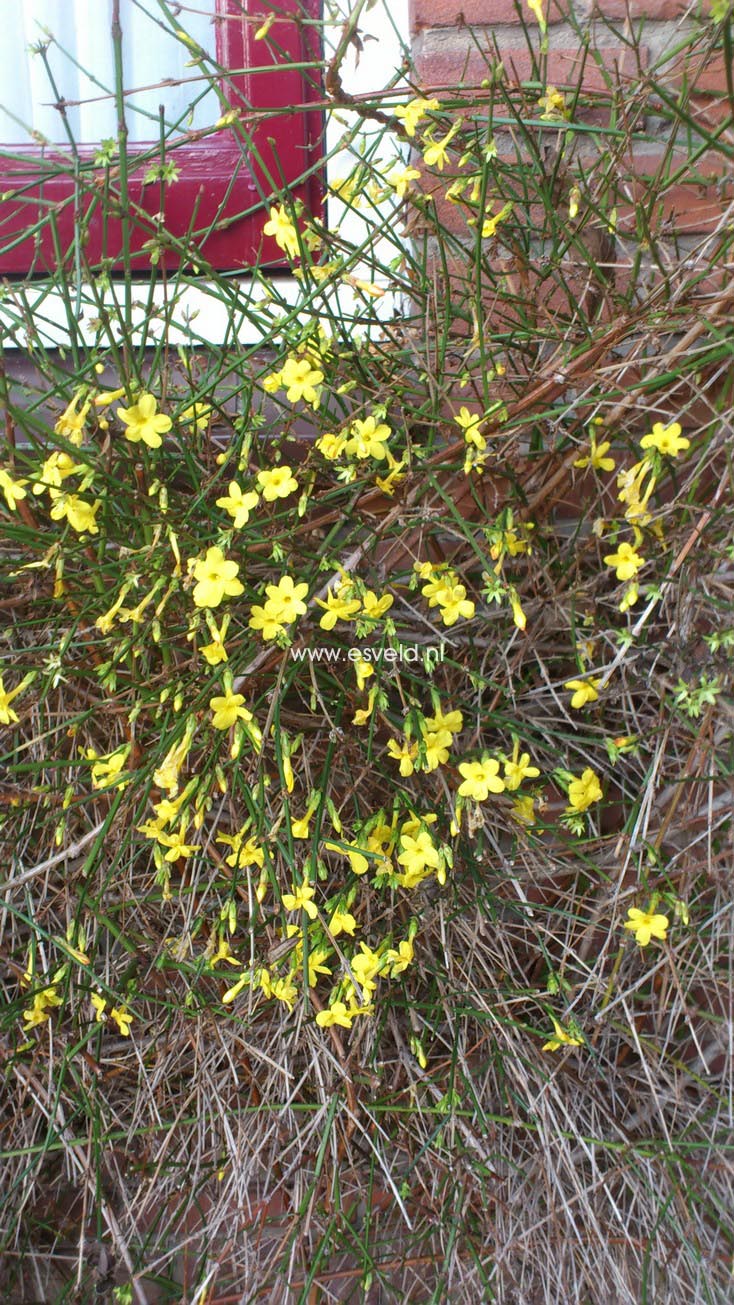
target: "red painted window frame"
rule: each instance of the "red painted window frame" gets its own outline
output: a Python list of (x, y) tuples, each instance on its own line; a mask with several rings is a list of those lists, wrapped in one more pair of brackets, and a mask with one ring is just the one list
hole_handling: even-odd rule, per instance
[[(318, 70), (298, 70), (282, 64), (317, 62), (321, 52), (317, 26), (296, 21), (297, 16), (318, 19), (322, 0), (215, 0), (216, 54), (220, 66), (233, 71), (221, 85), (228, 102), (246, 124), (266, 167), (257, 167), (236, 128), (228, 127), (207, 135), (194, 131), (166, 147), (166, 159), (174, 163), (180, 175), (174, 183), (144, 182), (145, 173), (161, 156), (151, 157), (152, 144), (138, 144), (128, 150), (131, 269), (145, 275), (150, 269), (149, 252), (142, 247), (163, 230), (183, 239), (194, 221), (194, 251), (188, 260), (205, 272), (206, 265), (221, 270), (245, 270), (254, 263), (270, 268), (288, 267), (281, 250), (261, 232), (268, 215), (264, 201), (273, 187), (266, 174), (290, 186), (292, 197), (301, 199), (310, 213), (319, 214), (323, 197), (322, 171), (317, 166), (300, 186), (292, 184), (322, 153), (323, 122)], [(114, 272), (121, 270), (122, 225), (112, 210), (120, 197), (114, 161), (108, 177), (105, 168), (94, 165), (95, 143), (79, 146), (79, 183), (69, 174), (70, 150), (61, 146), (0, 146), (8, 152), (0, 160), (0, 274), (43, 275), (59, 267), (58, 251), (71, 272), (77, 262), (80, 231), (84, 262), (91, 267), (104, 263)], [(254, 41), (255, 31), (274, 9), (276, 14), (268, 33), (283, 55), (272, 53), (266, 40)], [(173, 269), (182, 262), (175, 250), (163, 249), (158, 265)], [(45, 221), (38, 236), (22, 234), (51, 211), (56, 235)], [(298, 113), (272, 116), (267, 112), (288, 105), (301, 105)], [(102, 201), (107, 209), (106, 231), (102, 221)], [(272, 72), (250, 72), (272, 64)], [(135, 160), (138, 153), (146, 154), (145, 162)], [(163, 194), (163, 222), (158, 218)]]

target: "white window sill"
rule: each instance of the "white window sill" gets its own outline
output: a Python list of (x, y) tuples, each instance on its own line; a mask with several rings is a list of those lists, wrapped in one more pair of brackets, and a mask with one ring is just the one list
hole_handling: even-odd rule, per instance
[[(185, 283), (173, 289), (141, 280), (131, 283), (131, 343), (155, 346), (164, 334), (171, 345), (199, 346), (231, 343), (256, 344), (268, 335), (266, 324), (257, 320), (267, 308), (267, 295), (263, 285), (247, 276), (231, 280), (232, 300), (226, 305), (207, 281)], [(76, 339), (88, 346), (104, 348), (110, 336), (120, 339), (123, 333), (125, 287), (118, 281), (102, 295), (92, 293), (88, 286), (68, 287), (68, 298), (42, 282), (15, 286), (10, 282), (0, 292), (0, 323), (6, 348), (33, 348), (26, 324), (30, 319), (38, 342), (45, 348), (68, 348), (71, 340), (68, 324), (69, 312), (76, 321)], [(295, 305), (301, 288), (293, 276), (277, 278), (277, 298), (280, 304)], [(107, 317), (108, 326), (100, 325), (100, 313)], [(236, 290), (241, 307), (234, 302)]]

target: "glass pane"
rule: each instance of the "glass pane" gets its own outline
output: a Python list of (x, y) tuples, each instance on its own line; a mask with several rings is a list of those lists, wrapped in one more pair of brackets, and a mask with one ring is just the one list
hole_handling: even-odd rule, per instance
[[(117, 116), (114, 98), (114, 53), (111, 32), (112, 0), (2, 0), (0, 40), (0, 138), (5, 144), (28, 143), (40, 136), (61, 145), (68, 140), (61, 113), (53, 105), (60, 100), (69, 101), (65, 116), (75, 141), (90, 144), (117, 135)], [(120, 0), (120, 14), (123, 33), (123, 60), (127, 124), (131, 143), (159, 139), (159, 106), (163, 104), (166, 130), (177, 135), (191, 128), (210, 125), (221, 113), (215, 91), (205, 91), (197, 66), (189, 67), (192, 52), (170, 32), (171, 24), (159, 0)], [(215, 29), (212, 21), (216, 0), (190, 0), (167, 5), (177, 22), (206, 52), (215, 53)], [(183, 81), (183, 85), (159, 85), (166, 80)]]

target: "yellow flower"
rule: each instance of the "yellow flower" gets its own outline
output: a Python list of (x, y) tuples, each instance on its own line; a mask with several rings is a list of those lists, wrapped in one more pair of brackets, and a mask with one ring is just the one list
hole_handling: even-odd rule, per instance
[(540, 773), (539, 769), (531, 764), (529, 752), (519, 755), (519, 740), (516, 740), (514, 745), (512, 759), (504, 759), (504, 773), (505, 789), (514, 792), (525, 778), (537, 778)]
[(472, 798), (477, 801), (485, 801), (490, 793), (499, 794), (505, 790), (506, 784), (499, 776), (499, 762), (491, 758), (485, 758), (481, 761), (461, 762), (458, 768), (463, 780), (459, 787), (458, 792), (460, 796)]
[[(366, 845), (368, 850), (381, 857), (382, 861), (377, 863), (376, 867), (381, 873), (390, 868), (388, 858), (393, 846), (395, 832), (393, 826), (385, 824), (381, 819), (372, 829), (368, 835)], [(420, 826), (416, 823), (414, 828), (403, 827), (403, 832), (412, 833)]]
[(290, 911), (305, 910), (310, 920), (317, 919), (318, 911), (313, 902), (315, 894), (314, 888), (310, 884), (307, 876), (300, 885), (294, 885), (293, 892), (283, 894), (282, 901), (285, 908)]
[(649, 908), (646, 912), (634, 907), (628, 910), (628, 920), (624, 923), (624, 928), (634, 933), (636, 942), (642, 947), (647, 946), (652, 938), (662, 941), (666, 940), (669, 921), (667, 916), (652, 912)]
[(309, 952), (308, 961), (308, 986), (312, 988), (316, 986), (321, 975), (331, 975), (331, 968), (324, 963), (332, 954), (330, 950), (326, 947), (318, 947)]
[(89, 995), (94, 1014), (95, 1021), (99, 1023), (104, 1022), (105, 1018), (105, 1011), (107, 1003), (105, 999), (98, 993), (93, 992)]
[(383, 460), (387, 456), (386, 442), (390, 439), (392, 432), (390, 427), (384, 423), (378, 423), (374, 416), (369, 416), (365, 419), (355, 419), (350, 425), (350, 435), (345, 444), (345, 451), (349, 456), (353, 456), (361, 460), (372, 457), (378, 460)]
[(396, 192), (400, 199), (404, 197), (412, 181), (420, 179), (421, 174), (419, 170), (409, 166), (401, 168), (395, 168), (389, 173), (387, 179), (388, 183)]
[(353, 956), (350, 963), (351, 971), (362, 989), (368, 993), (374, 991), (376, 987), (374, 980), (381, 967), (381, 957), (364, 942), (360, 942), (360, 951)]
[(401, 941), (397, 949), (391, 947), (385, 954), (385, 961), (390, 966), (389, 977), (393, 978), (402, 973), (410, 964), (413, 960), (414, 956), (414, 950), (412, 942), (406, 939)]
[(329, 929), (332, 935), (335, 937), (342, 933), (353, 936), (358, 924), (356, 919), (349, 911), (338, 908), (334, 911), (329, 922)]
[(120, 1008), (114, 1007), (110, 1011), (110, 1018), (117, 1023), (120, 1034), (127, 1038), (130, 1034), (130, 1026), (134, 1018), (132, 1014), (123, 1007)]
[(201, 654), (209, 665), (213, 666), (228, 661), (228, 655), (224, 643), (230, 620), (229, 614), (225, 615), (222, 621), (221, 627), (217, 627), (207, 608), (207, 624), (212, 637), (212, 642), (200, 648)]
[(128, 593), (137, 584), (137, 579), (128, 578), (123, 584), (119, 593), (112, 606), (104, 613), (97, 618), (95, 622), (95, 626), (101, 633), (105, 635), (109, 634), (113, 626), (115, 618), (122, 608)]
[(10, 705), (14, 699), (27, 685), (28, 681), (25, 679), (14, 689), (8, 692), (5, 690), (2, 676), (0, 676), (0, 724), (5, 725), (12, 723), (18, 723), (19, 717), (15, 711)]
[(146, 609), (155, 597), (164, 583), (162, 577), (154, 585), (148, 593), (144, 595), (135, 607), (131, 608), (123, 607), (119, 609), (119, 618), (122, 623), (131, 622), (134, 624), (140, 624), (144, 619), (144, 614)]
[(227, 495), (216, 499), (216, 505), (223, 508), (233, 519), (233, 529), (239, 529), (246, 525), (249, 519), (250, 511), (258, 504), (259, 496), (255, 491), (243, 491), (237, 483), (233, 481), (229, 485)]
[(447, 730), (427, 731), (423, 737), (425, 749), (425, 771), (430, 773), (448, 761), (449, 751), (453, 741), (453, 735)]
[(307, 358), (300, 358), (288, 357), (280, 374), (281, 379), (280, 383), (285, 387), (287, 392), (286, 396), (289, 401), (294, 403), (301, 399), (315, 407), (319, 401), (319, 392), (317, 388), (325, 378), (322, 370), (313, 367), (311, 361)]
[(272, 236), (279, 248), (283, 250), (291, 259), (299, 256), (300, 250), (297, 230), (282, 204), (278, 206), (272, 206), (269, 211), (270, 215), (269, 221), (264, 224), (263, 231), (264, 235)]
[[(244, 587), (238, 579), (239, 565), (234, 561), (226, 560), (222, 551), (218, 546), (207, 548), (205, 558), (193, 561), (193, 576), (197, 582), (193, 591), (193, 600), (196, 606), (213, 608), (219, 605), (225, 597), (240, 596), (244, 591)], [(192, 559), (188, 565), (192, 566)]]
[(93, 403), (95, 407), (105, 407), (123, 397), (125, 393), (124, 387), (119, 387), (113, 390), (101, 391), (94, 397)]
[(225, 858), (226, 864), (233, 868), (245, 869), (252, 865), (262, 868), (264, 864), (264, 852), (262, 847), (258, 844), (255, 835), (245, 840), (245, 830), (241, 830), (233, 835), (217, 835), (215, 842), (232, 847), (232, 852)]
[(360, 876), (368, 871), (369, 867), (369, 859), (364, 855), (359, 847), (353, 846), (342, 846), (334, 842), (326, 841), (325, 848), (347, 856), (353, 873)]
[[(158, 820), (162, 826), (173, 823), (178, 816), (182, 806), (190, 794), (188, 788), (177, 797), (173, 799), (167, 797), (152, 805)], [(196, 781), (194, 781), (192, 788), (196, 788)]]
[(387, 475), (383, 477), (375, 475), (375, 485), (387, 496), (392, 497), (398, 484), (406, 477), (403, 471), (404, 463), (402, 460), (398, 461), (391, 457), (389, 450), (386, 450), (387, 458), (390, 469)]
[(634, 582), (627, 587), (619, 604), (619, 610), (624, 613), (637, 603), (639, 596), (639, 586)]
[(55, 432), (76, 445), (80, 445), (83, 439), (84, 425), (91, 402), (87, 399), (78, 413), (77, 406), (83, 392), (79, 390), (58, 419), (54, 428)]
[(348, 177), (334, 177), (329, 182), (329, 190), (341, 199), (344, 204), (351, 204), (356, 208), (361, 206), (361, 195), (364, 188), (364, 174), (362, 169), (358, 164)]
[[(497, 228), (502, 221), (506, 220), (512, 210), (512, 204), (507, 203), (495, 214), (485, 214), (482, 224), (481, 231), (481, 237), (484, 239), (491, 239), (496, 233)], [(469, 219), (469, 225), (476, 225), (477, 219)]]
[(515, 626), (522, 631), (526, 629), (527, 620), (526, 615), (522, 607), (518, 596), (515, 590), (511, 589), (509, 593), (509, 598)]
[(616, 553), (606, 555), (603, 560), (605, 564), (616, 568), (616, 578), (621, 581), (632, 580), (645, 563), (645, 559), (639, 554), (631, 544), (624, 542), (619, 545)]
[[(245, 972), (232, 987), (231, 987), (223, 994), (222, 999), (223, 1004), (230, 1004), (250, 981), (250, 976), (248, 972)], [(262, 971), (261, 976), (261, 984), (263, 975), (267, 975), (268, 971)], [(270, 996), (270, 991), (266, 991), (266, 996)], [(263, 991), (265, 989), (263, 984)]]
[(347, 436), (343, 434), (326, 433), (315, 441), (315, 446), (327, 460), (334, 461), (340, 456), (344, 449), (346, 442)]
[(218, 730), (229, 730), (239, 718), (247, 723), (253, 720), (252, 713), (243, 706), (245, 700), (243, 695), (226, 690), (224, 696), (213, 697), (208, 704), (213, 713), (212, 726)]
[[(656, 478), (651, 465), (648, 461), (644, 460), (622, 471), (617, 475), (618, 500), (625, 505), (625, 517), (632, 524), (646, 525), (651, 519), (651, 514), (648, 508), (648, 503), (656, 483)], [(644, 477), (648, 477), (647, 484), (643, 490)]]
[(414, 1055), (421, 1070), (426, 1071), (428, 1064), (428, 1060), (421, 1039), (416, 1035), (411, 1035), (409, 1043), (410, 1049), (413, 1055)]
[(547, 85), (545, 93), (537, 101), (538, 107), (542, 109), (541, 118), (546, 120), (553, 121), (566, 120), (569, 116), (569, 111), (567, 107), (564, 94), (551, 84)]
[(208, 405), (198, 403), (194, 403), (186, 408), (180, 415), (178, 419), (180, 424), (188, 426), (193, 429), (200, 431), (205, 430), (213, 414), (212, 408)]
[(153, 776), (154, 783), (160, 788), (167, 792), (170, 798), (175, 798), (178, 792), (180, 770), (187, 757), (192, 741), (195, 728), (195, 721), (190, 716), (187, 721), (183, 737), (173, 744)]
[(257, 478), (265, 500), (270, 502), (287, 497), (298, 489), (298, 483), (289, 466), (284, 465), (259, 472)]
[(338, 620), (348, 620), (359, 611), (361, 605), (359, 599), (342, 597), (343, 587), (341, 586), (335, 595), (329, 588), (325, 600), (316, 599), (316, 604), (324, 609), (324, 613), (319, 622), (320, 628), (329, 631), (333, 629)]
[(543, 10), (543, 5), (542, 0), (527, 0), (528, 7), (536, 18), (542, 33), (546, 31), (547, 25), (546, 19)]
[(70, 455), (63, 451), (55, 451), (48, 456), (43, 465), (38, 480), (32, 487), (34, 494), (38, 495), (52, 488), (60, 488), (63, 480), (81, 470), (82, 467), (75, 463)]
[(31, 1007), (23, 1011), (23, 1019), (28, 1030), (50, 1020), (51, 1009), (62, 1005), (62, 1000), (56, 991), (55, 985), (50, 985), (35, 994)]
[(562, 1046), (566, 1045), (571, 1046), (579, 1046), (583, 1045), (583, 1039), (570, 1033), (553, 1017), (554, 1034), (542, 1047), (542, 1051), (556, 1051)]
[(162, 443), (161, 436), (172, 428), (172, 421), (170, 417), (157, 413), (157, 401), (152, 394), (143, 391), (135, 404), (128, 409), (122, 408), (117, 409), (117, 417), (126, 427), (125, 435), (128, 440), (134, 443), (142, 441), (151, 449), (158, 449)]
[(598, 700), (598, 691), (599, 679), (591, 678), (585, 680), (581, 679), (573, 679), (564, 683), (564, 688), (572, 692), (570, 707), (581, 710), (587, 703), (592, 703)]
[(178, 831), (168, 834), (161, 832), (157, 834), (157, 842), (168, 849), (164, 856), (164, 860), (169, 863), (175, 863), (181, 859), (187, 859), (200, 849), (200, 845), (188, 845), (185, 840), (187, 821), (183, 818)]
[(463, 124), (459, 119), (443, 137), (436, 141), (427, 137), (429, 143), (424, 147), (423, 154), (424, 163), (429, 167), (436, 167), (440, 172), (449, 158), (448, 146)]
[(581, 777), (574, 779), (570, 782), (568, 792), (569, 810), (575, 812), (583, 812), (590, 806), (602, 798), (602, 789), (598, 778), (592, 768), (586, 768), (582, 773)]
[(309, 838), (309, 827), (313, 812), (307, 812), (306, 815), (300, 818), (292, 819), (291, 824), (291, 834), (294, 839), (305, 840)]
[(529, 826), (535, 824), (534, 798), (529, 795), (518, 796), (513, 801), (510, 812), (511, 817), (519, 823), (524, 824)]
[(358, 690), (362, 691), (365, 687), (367, 681), (370, 676), (374, 675), (374, 668), (369, 662), (364, 660), (361, 657), (353, 663)]
[(444, 625), (448, 627), (453, 626), (459, 618), (471, 619), (475, 611), (475, 603), (471, 600), (467, 599), (465, 586), (457, 582), (456, 584), (443, 584), (436, 596), (436, 602), (441, 608), (441, 615)]
[(428, 112), (440, 109), (440, 102), (436, 99), (429, 99), (418, 97), (411, 100), (405, 105), (397, 105), (394, 110), (395, 117), (402, 121), (406, 134), (412, 138), (415, 134), (416, 128)]
[(469, 445), (473, 445), (481, 451), (486, 448), (486, 440), (481, 432), (482, 418), (480, 414), (471, 412), (463, 405), (453, 420), (462, 430), (465, 442)]
[(581, 469), (588, 467), (603, 471), (612, 471), (616, 465), (613, 458), (605, 456), (610, 447), (610, 441), (605, 441), (597, 446), (595, 436), (592, 432), (589, 443), (589, 453), (577, 459), (574, 463), (574, 467)]
[(682, 436), (682, 427), (677, 421), (666, 427), (660, 422), (653, 424), (653, 431), (642, 438), (640, 444), (643, 449), (654, 448), (662, 455), (676, 458), (678, 454), (690, 447), (690, 440)]
[(380, 619), (392, 606), (394, 600), (392, 595), (386, 594), (379, 598), (372, 590), (366, 590), (362, 598), (362, 607), (363, 615), (372, 620)]
[(250, 628), (261, 633), (264, 640), (268, 641), (276, 638), (285, 633), (285, 628), (278, 616), (276, 610), (265, 603), (265, 605), (254, 605), (251, 609), (251, 614), (248, 624)]
[(50, 493), (53, 500), (53, 504), (50, 511), (51, 518), (55, 520), (63, 520), (65, 516), (73, 529), (80, 533), (87, 532), (94, 534), (99, 532), (95, 517), (100, 505), (99, 500), (92, 504), (74, 494), (67, 494), (51, 488)]
[[(493, 541), (490, 547), (490, 556), (495, 560), (499, 560), (499, 565), (494, 568), (495, 574), (499, 574), (502, 568), (502, 563), (505, 553), (513, 557), (519, 555), (532, 553), (532, 548), (529, 536), (525, 534), (521, 536), (517, 532), (512, 521), (512, 513), (508, 512), (509, 519), (505, 528), (497, 532), (493, 532)], [(535, 528), (533, 523), (523, 523), (521, 528), (525, 533)]]
[(223, 961), (237, 968), (241, 968), (241, 963), (232, 953), (229, 941), (225, 936), (219, 937), (217, 948), (214, 954), (212, 955), (209, 963), (213, 967), (221, 961)]
[(272, 996), (286, 1005), (290, 1011), (292, 1011), (298, 994), (298, 990), (291, 978), (281, 978), (272, 984)]
[(447, 730), (453, 735), (460, 733), (463, 727), (463, 716), (460, 710), (450, 710), (444, 714), (440, 706), (432, 717), (425, 717), (425, 725), (427, 730), (434, 731)]
[(404, 886), (413, 887), (422, 880), (430, 869), (439, 869), (441, 858), (439, 851), (434, 845), (429, 833), (425, 830), (419, 830), (415, 837), (405, 833), (401, 833), (400, 844), (401, 851), (397, 859), (404, 868), (402, 879)]
[(366, 707), (358, 709), (355, 713), (353, 720), (354, 724), (360, 726), (367, 724), (371, 717), (377, 700), (378, 689), (375, 686), (370, 692)]
[(0, 468), (0, 487), (5, 497), (9, 510), (13, 511), (17, 510), (17, 503), (26, 497), (25, 481), (15, 480), (11, 476), (5, 469)]
[(270, 12), (267, 16), (261, 26), (256, 30), (254, 38), (257, 41), (264, 40), (267, 36), (276, 16), (274, 12)]
[(277, 584), (270, 584), (266, 586), (266, 593), (267, 599), (265, 607), (269, 615), (273, 616), (282, 624), (288, 624), (307, 611), (307, 606), (302, 600), (308, 592), (308, 583), (295, 584), (292, 578), (287, 575), (281, 578)]
[(430, 572), (424, 577), (427, 581), (421, 591), (428, 601), (428, 605), (432, 608), (439, 605), (444, 599), (447, 591), (459, 581), (453, 570), (442, 573), (437, 569)]
[(352, 1016), (348, 1011), (344, 1002), (340, 1001), (334, 1001), (330, 1007), (317, 1013), (316, 1018), (316, 1022), (320, 1027), (325, 1028), (331, 1027), (335, 1025), (350, 1029), (352, 1024)]
[(399, 761), (399, 769), (401, 776), (408, 777), (414, 773), (414, 763), (418, 750), (416, 742), (411, 744), (406, 741), (401, 744), (391, 738), (387, 744), (388, 755), (394, 760)]
[(103, 788), (116, 780), (123, 770), (130, 751), (129, 745), (125, 745), (106, 757), (99, 757), (94, 748), (88, 748), (84, 754), (86, 759), (94, 762), (91, 771), (92, 786), (96, 789)]

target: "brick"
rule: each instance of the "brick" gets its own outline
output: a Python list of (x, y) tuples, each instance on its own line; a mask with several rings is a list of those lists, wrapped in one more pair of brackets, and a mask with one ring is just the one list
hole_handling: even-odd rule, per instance
[(732, 104), (729, 100), (724, 56), (720, 53), (704, 54), (696, 52), (677, 60), (664, 70), (667, 80), (679, 92), (685, 87), (688, 93), (687, 111), (706, 128), (716, 126), (732, 117)]
[[(501, 241), (495, 245), (479, 292), (486, 329), (508, 337), (507, 349), (512, 356), (511, 334), (518, 322), (535, 313), (540, 330), (557, 320), (571, 320), (580, 306), (589, 314), (600, 313), (603, 320), (614, 321), (625, 296), (629, 295), (633, 251), (637, 248), (634, 207), (629, 203), (618, 211), (619, 240), (604, 252), (594, 252), (594, 258), (610, 270), (608, 278), (595, 276), (580, 253), (571, 248), (558, 269), (543, 259), (518, 260)], [(650, 257), (635, 277), (635, 297), (644, 296), (667, 277), (672, 290), (686, 282), (695, 270), (681, 255), (681, 244), (697, 244), (701, 233), (719, 221), (725, 199), (716, 194), (716, 186), (697, 188), (679, 185), (670, 188), (653, 208), (651, 223), (666, 272)], [(454, 305), (477, 303), (477, 274), (472, 247), (464, 255), (447, 245), (448, 276), (437, 253), (428, 264), (438, 301), (449, 295)], [(698, 285), (697, 294), (709, 297), (720, 293), (728, 281), (726, 268), (721, 268)], [(440, 216), (448, 218), (459, 235), (469, 234), (451, 205), (437, 204)], [(581, 237), (588, 248), (605, 233), (593, 222)], [(465, 322), (459, 313), (452, 331), (457, 337), (470, 331), (470, 314)], [(645, 201), (645, 176), (631, 184), (640, 201)], [(643, 172), (651, 161), (638, 161)], [(734, 191), (734, 179), (730, 180), (730, 191)]]
[(726, 93), (727, 89), (726, 68), (723, 54), (706, 54), (696, 51), (681, 57), (665, 66), (663, 70), (666, 81), (678, 87), (683, 87), (684, 81), (692, 95), (701, 96), (710, 93)]
[(628, 15), (634, 19), (646, 19), (652, 21), (674, 20), (691, 7), (683, 0), (630, 0), (628, 5), (625, 0), (601, 0), (596, 10), (599, 17), (617, 22), (625, 20)]
[[(424, 93), (439, 93), (444, 90), (455, 91), (463, 85), (476, 86), (489, 77), (492, 64), (498, 60), (489, 49), (486, 59), (476, 50), (462, 43), (442, 42), (426, 46), (418, 52), (417, 67)], [(607, 85), (603, 72), (594, 59), (580, 51), (578, 45), (550, 48), (547, 64), (547, 82), (558, 87), (575, 86), (583, 65), (583, 87), (590, 91), (602, 91)], [(626, 47), (616, 45), (598, 48), (597, 52), (604, 69), (616, 80), (617, 76), (622, 83), (636, 81), (640, 72), (636, 56)], [(499, 58), (504, 67), (507, 81), (514, 83), (533, 80), (533, 63), (530, 51), (525, 45), (506, 48), (499, 44)], [(640, 46), (638, 59), (643, 68), (647, 65), (647, 49)]]
[[(521, 3), (520, 12), (512, 0), (411, 0), (410, 13), (412, 30), (417, 31), (427, 28), (473, 26), (491, 27), (506, 24), (519, 24), (521, 20), (529, 26), (537, 25), (536, 19), (525, 3)], [(688, 7), (683, 0), (628, 0), (601, 0), (595, 11), (599, 17), (622, 22), (627, 16), (652, 20), (675, 20)], [(552, 0), (546, 11), (547, 22), (551, 24), (564, 21), (573, 4)], [(588, 17), (589, 6), (576, 4), (576, 17), (582, 21)]]
[[(539, 331), (557, 331), (559, 322), (570, 321), (580, 308), (590, 316), (601, 310), (606, 321), (614, 321), (618, 313), (619, 296), (613, 286), (593, 281), (586, 266), (566, 260), (561, 269), (553, 269), (546, 263), (534, 261), (520, 263), (504, 251), (492, 257), (490, 273), (483, 277), (479, 292), (477, 288), (477, 271), (469, 252), (464, 262), (455, 254), (448, 257), (449, 275), (445, 278), (441, 259), (437, 255), (428, 268), (434, 277), (437, 302), (449, 297), (453, 308), (481, 305), (486, 336), (502, 337), (501, 349), (508, 363), (508, 374), (524, 366), (522, 345), (516, 353), (513, 340), (517, 326), (521, 325), (524, 333), (529, 323), (535, 323)], [(470, 334), (470, 324), (458, 312), (452, 321), (451, 335), (457, 339)]]
[[(521, 15), (529, 25), (536, 24), (536, 19), (526, 5), (520, 5), (521, 14), (512, 0), (411, 0), (411, 23), (413, 30), (432, 27), (491, 26), (521, 22)], [(565, 17), (566, 7), (553, 2), (550, 7), (549, 21), (560, 21)]]
[[(717, 226), (726, 210), (734, 201), (734, 176), (724, 158), (712, 151), (702, 156), (694, 166), (689, 166), (686, 154), (676, 153), (672, 158), (661, 152), (643, 152), (636, 150), (618, 161), (618, 177), (620, 193), (617, 203), (618, 232), (621, 237), (633, 236), (637, 230), (637, 209), (644, 207), (649, 213), (650, 231), (657, 236), (675, 232), (679, 236), (709, 232)], [(469, 232), (464, 209), (462, 214), (447, 214), (447, 223), (454, 232)], [(533, 204), (529, 214), (531, 223), (543, 223), (543, 212), (541, 204)], [(442, 220), (445, 210), (458, 208), (436, 195), (436, 210)], [(679, 172), (683, 173), (676, 182), (666, 184), (664, 179)], [(650, 196), (653, 186), (657, 194), (656, 202), (650, 206)], [(510, 162), (521, 168), (522, 162), (514, 155)], [(570, 176), (575, 173), (571, 165)]]
[[(663, 226), (681, 235), (710, 232), (719, 223), (726, 208), (734, 202), (734, 177), (725, 159), (714, 151), (709, 151), (692, 167), (688, 167), (686, 154), (676, 152), (672, 158), (660, 152), (635, 151), (620, 158), (617, 167), (619, 194), (617, 202), (618, 229), (621, 236), (632, 236), (637, 229), (636, 208), (647, 203), (652, 185), (660, 192), (649, 218), (652, 233), (660, 233)], [(456, 173), (454, 169), (441, 175), (425, 169), (422, 182), (424, 192), (433, 198), (432, 208), (439, 222), (454, 234), (467, 241), (474, 239), (474, 229), (468, 226), (469, 210), (463, 204), (453, 204), (445, 199), (445, 191)], [(487, 196), (489, 208), (497, 209), (505, 199), (513, 199), (519, 187), (499, 180), (496, 185), (490, 184)], [(513, 152), (501, 159), (517, 175), (521, 169), (533, 168), (534, 178), (530, 185), (531, 192), (541, 179), (537, 172), (537, 164)], [(531, 204), (528, 217), (533, 226), (543, 225), (543, 209), (540, 203)], [(682, 170), (681, 178), (663, 188), (657, 179), (673, 175)], [(416, 212), (410, 222), (414, 230), (425, 221)], [(576, 175), (572, 162), (569, 169), (569, 181)], [(562, 205), (567, 202), (564, 194), (559, 200)]]
[(632, 193), (633, 204), (622, 199), (618, 206), (618, 228), (621, 236), (636, 232), (636, 206), (649, 206), (651, 185), (659, 190), (658, 172), (665, 178), (682, 170), (682, 177), (674, 183), (666, 185), (652, 209), (650, 223), (653, 233), (660, 233), (664, 227), (681, 235), (710, 232), (719, 222), (725, 209), (734, 201), (734, 177), (726, 161), (714, 151), (707, 152), (691, 166), (685, 153), (677, 152), (671, 157), (659, 152), (635, 150), (620, 160), (620, 174), (628, 179), (626, 189)]

